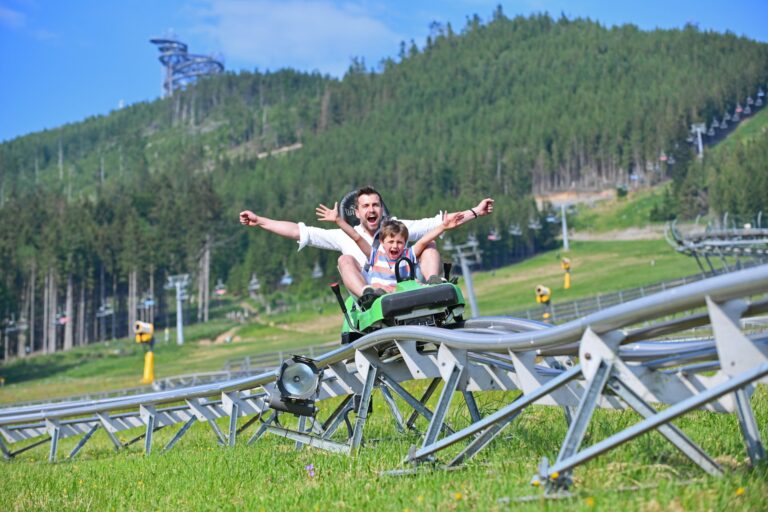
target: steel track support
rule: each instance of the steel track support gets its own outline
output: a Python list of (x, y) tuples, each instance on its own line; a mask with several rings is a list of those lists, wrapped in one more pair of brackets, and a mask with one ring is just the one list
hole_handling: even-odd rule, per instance
[(351, 449), (349, 444), (328, 440), (308, 434), (298, 432), (281, 427), (265, 424), (265, 430), (271, 434), (275, 435), (296, 441), (300, 441), (302, 444), (332, 452), (339, 453), (349, 454)]
[(49, 462), (52, 463), (56, 461), (56, 456), (61, 430), (59, 422), (56, 420), (45, 420), (46, 428), (51, 438), (51, 445), (49, 453)]
[(457, 389), (464, 369), (462, 365), (455, 363), (443, 388), (432, 418), (429, 425), (423, 441), (422, 448), (434, 443), (441, 429), (451, 401), (454, 393)]
[(0, 439), (0, 451), (2, 451), (3, 457), (6, 460), (10, 460), (13, 456), (12, 452), (7, 448), (1, 436)]
[(237, 433), (237, 421), (239, 414), (240, 407), (237, 401), (233, 401), (232, 406), (232, 410), (230, 416), (229, 426), (228, 445), (231, 447), (235, 446)]
[[(324, 439), (330, 439), (343, 420), (344, 421), (349, 422), (346, 416), (353, 408), (353, 395), (347, 395), (325, 421), (321, 426), (321, 437)], [(350, 434), (348, 437), (351, 437), (351, 428), (349, 428)]]
[[(583, 440), (596, 407), (609, 378), (614, 363), (602, 359), (598, 366), (581, 399), (575, 416), (572, 421), (567, 432), (556, 461), (557, 463), (577, 452)], [(570, 473), (560, 473), (557, 478), (547, 480), (547, 493), (557, 492), (571, 485)], [(543, 463), (546, 467), (546, 458)]]
[(369, 405), (371, 397), (377, 377), (377, 366), (369, 365), (366, 379), (362, 391), (356, 419), (350, 443), (350, 453), (355, 454), (361, 445), (362, 441), (362, 431), (367, 419)]
[(276, 422), (278, 415), (278, 411), (273, 411), (270, 416), (267, 420), (263, 422), (249, 440), (248, 439), (247, 446), (252, 444), (263, 436), (267, 429), (272, 423)]
[[(422, 415), (427, 421), (431, 421), (433, 417), (433, 413), (424, 404), (432, 394), (439, 383), (440, 379), (435, 379), (429, 387), (426, 399), (418, 400), (393, 379), (381, 370), (378, 379), (386, 386), (393, 391), (410, 405), (414, 410), (412, 416), (418, 417), (418, 415)], [(443, 422), (442, 428), (445, 434), (450, 434), (454, 431)], [(413, 429), (411, 424), (409, 428)]]
[[(441, 378), (434, 378), (430, 383), (419, 401), (422, 406), (425, 406), (422, 409), (429, 411), (429, 416), (428, 420), (431, 419), (431, 412), (426, 408), (426, 404), (434, 393), (441, 381)], [(414, 409), (406, 423), (406, 427), (410, 430), (412, 430), (417, 419), (418, 419), (419, 414), (425, 415), (418, 408), (411, 405)]]
[(217, 438), (217, 443), (221, 446), (227, 445), (227, 440), (214, 419), (209, 419), (207, 422)]
[(462, 390), (462, 394), (466, 403), (472, 422), (477, 422), (481, 420), (482, 416), (480, 412), (473, 394), (470, 391)]
[(481, 432), (498, 422), (502, 422), (544, 397), (582, 375), (581, 365), (576, 365), (538, 388), (519, 397), (512, 403), (483, 418), (482, 420), (416, 451), (409, 456), (408, 461), (417, 462), (457, 442)]
[(155, 408), (152, 406), (148, 406), (140, 405), (140, 415), (146, 426), (144, 441), (145, 455), (148, 456), (151, 454), (152, 439), (155, 427), (157, 416)]
[(241, 426), (237, 429), (237, 434), (239, 435), (240, 434), (247, 429), (254, 423), (260, 419), (262, 413), (258, 413), (260, 414), (255, 415), (249, 419)]
[(456, 467), (472, 457), (486, 446), (500, 434), (502, 430), (519, 416), (520, 410), (502, 420), (493, 424), (486, 429), (448, 463), (446, 467)]
[(69, 454), (68, 459), (72, 460), (85, 445), (90, 439), (100, 426), (100, 423), (95, 423), (84, 436)]
[(659, 426), (665, 424), (686, 413), (764, 377), (768, 376), (768, 363), (764, 363), (754, 368), (678, 403), (638, 423), (563, 460), (550, 467), (545, 468), (548, 478), (557, 479), (558, 475), (594, 458)]
[(164, 453), (171, 450), (175, 445), (186, 433), (193, 424), (198, 421), (196, 416), (192, 416), (179, 430), (164, 448), (161, 453)]
[[(658, 426), (658, 431), (687, 457), (709, 474), (715, 476), (722, 476), (723, 472), (721, 467), (700, 447), (689, 438), (677, 427), (671, 423)], [(614, 377), (610, 381), (608, 385), (610, 389), (633, 409), (646, 419), (651, 417), (658, 412), (633, 391), (630, 387), (618, 378)]]
[(395, 421), (396, 429), (397, 427), (398, 432), (402, 434), (405, 433), (405, 427), (403, 417), (388, 387), (382, 384), (379, 388), (384, 398), (385, 402), (388, 406), (391, 413)]
[[(47, 437), (47, 438), (37, 441), (16, 451), (7, 451), (7, 459), (4, 452), (4, 458), (9, 460), (17, 455), (32, 449), (43, 444), (53, 441), (51, 437)], [(0, 444), (2, 441), (0, 438)]]
[[(306, 422), (307, 416), (299, 416), (298, 425), (298, 433), (302, 433), (306, 432)], [(295, 446), (295, 450), (297, 451), (301, 450), (304, 445), (301, 441), (297, 440)]]
[(739, 388), (734, 393), (736, 401), (736, 410), (741, 430), (752, 466), (756, 466), (766, 460), (766, 454), (764, 446), (761, 440), (760, 433), (757, 425), (749, 396), (744, 388)]
[(113, 424), (111, 419), (107, 413), (98, 412), (97, 415), (104, 429), (115, 448), (115, 451), (119, 451), (119, 450), (124, 448), (125, 446), (116, 435), (116, 428)]

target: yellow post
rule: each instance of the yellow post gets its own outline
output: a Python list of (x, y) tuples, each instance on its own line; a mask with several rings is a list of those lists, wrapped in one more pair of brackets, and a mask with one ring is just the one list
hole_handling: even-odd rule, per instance
[(144, 368), (143, 377), (141, 381), (142, 384), (150, 384), (154, 382), (154, 352), (150, 349), (145, 353), (144, 364)]
[(561, 266), (565, 273), (564, 276), (564, 289), (569, 289), (571, 284), (570, 269), (571, 262), (569, 258), (563, 258), (561, 262)]
[(537, 303), (543, 304), (545, 309), (542, 316), (544, 320), (548, 320), (551, 316), (550, 309), (551, 293), (550, 289), (542, 285), (538, 285), (535, 289)]
[(154, 328), (153, 324), (145, 322), (137, 321), (134, 326), (135, 338), (136, 343), (143, 344), (146, 350), (144, 361), (144, 369), (143, 376), (141, 380), (141, 384), (151, 384), (154, 380), (154, 354), (153, 352), (154, 340), (153, 336)]

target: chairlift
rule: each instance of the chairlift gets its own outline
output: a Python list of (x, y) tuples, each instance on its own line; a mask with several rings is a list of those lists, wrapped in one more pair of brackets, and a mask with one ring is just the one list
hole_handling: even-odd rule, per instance
[(715, 130), (712, 128), (711, 128), (707, 131), (707, 135), (710, 137), (714, 137), (715, 135)]
[(744, 115), (750, 115), (752, 114), (752, 110), (750, 106), (748, 104), (743, 111)]
[(669, 165), (673, 165), (677, 162), (676, 161), (673, 155), (670, 155), (668, 158), (667, 164)]
[(758, 98), (762, 98), (765, 94), (761, 86), (758, 90), (757, 94)]
[(737, 112), (735, 112), (732, 117), (732, 121), (735, 123), (738, 123), (740, 120), (740, 114)]
[(501, 236), (495, 228), (491, 228), (487, 237), (488, 240), (493, 242), (501, 240)]
[(534, 218), (529, 221), (528, 227), (533, 230), (538, 230), (542, 227), (540, 222), (538, 218)]
[(221, 296), (225, 295), (227, 291), (226, 287), (220, 278), (219, 278), (214, 288), (214, 294), (217, 296)]
[(511, 236), (520, 236), (522, 235), (522, 231), (520, 226), (518, 225), (520, 224), (511, 224), (508, 231)]
[(690, 135), (686, 138), (686, 142), (690, 144), (694, 143), (695, 140), (693, 136), (691, 135)]
[(258, 278), (257, 278), (255, 274), (252, 274), (250, 281), (249, 280), (248, 290), (250, 294), (254, 294), (258, 292), (260, 289), (260, 282)]
[(755, 106), (758, 107), (764, 106), (763, 105), (763, 100), (761, 97), (757, 97), (759, 98), (755, 101)]
[(312, 278), (317, 279), (323, 277), (324, 274), (322, 269), (319, 263), (319, 261), (316, 261), (313, 269), (311, 275)]
[(733, 119), (728, 111), (725, 111), (723, 115), (723, 121), (729, 121)]
[(289, 286), (292, 284), (293, 280), (292, 276), (290, 274), (287, 269), (284, 269), (284, 273), (279, 282), (280, 286)]
[(754, 103), (754, 101), (752, 97), (750, 96), (748, 96), (746, 100), (746, 104), (749, 105), (755, 104)]
[(668, 158), (665, 152), (663, 150), (660, 154), (659, 159), (662, 162), (666, 162)]
[(737, 103), (735, 110), (736, 113), (741, 113), (743, 110), (742, 105), (741, 107), (740, 103)]
[(545, 221), (548, 223), (549, 223), (553, 224), (558, 222), (558, 218), (557, 215), (553, 214), (549, 214), (545, 217)]
[(726, 120), (724, 118), (723, 120), (720, 124), (720, 128), (723, 130), (727, 129), (728, 128), (728, 124)]
[(720, 124), (717, 118), (715, 117), (714, 117), (711, 125), (713, 128), (718, 129), (720, 128)]
[(101, 304), (97, 310), (96, 316), (100, 318), (113, 315), (114, 311), (110, 303), (106, 302)]

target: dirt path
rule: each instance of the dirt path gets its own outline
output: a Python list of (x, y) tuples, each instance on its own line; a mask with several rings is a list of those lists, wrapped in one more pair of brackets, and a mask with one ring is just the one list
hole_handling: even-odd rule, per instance
[(569, 230), (569, 239), (576, 241), (601, 241), (624, 240), (652, 240), (663, 239), (664, 235), (664, 226), (648, 226), (641, 228), (632, 228), (595, 233), (596, 232)]

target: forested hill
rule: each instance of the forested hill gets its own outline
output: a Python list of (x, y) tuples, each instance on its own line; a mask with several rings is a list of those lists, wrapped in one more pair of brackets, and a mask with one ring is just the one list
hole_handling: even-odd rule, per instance
[[(632, 25), (609, 29), (589, 20), (553, 19), (546, 15), (509, 19), (498, 10), (486, 24), (474, 15), (461, 30), (435, 24), (424, 48), (403, 43), (398, 55), (370, 70), (356, 59), (342, 80), (291, 71), (232, 74), (207, 79), (169, 99), (134, 105), (111, 114), (0, 144), (0, 254), (3, 264), (0, 312), (19, 312), (35, 285), (30, 276), (48, 274), (92, 294), (103, 277), (117, 291), (138, 273), (134, 287), (146, 289), (149, 274), (161, 280), (169, 273), (196, 272), (207, 239), (214, 246), (212, 278), (224, 278), (233, 289), (243, 290), (253, 271), (271, 288), (286, 266), (302, 282), (316, 258), (330, 271), (336, 260), (318, 252), (295, 253), (295, 244), (259, 233), (247, 233), (236, 225), (236, 214), (243, 206), (273, 217), (312, 222), (315, 204), (332, 201), (351, 188), (370, 182), (384, 191), (389, 208), (405, 218), (473, 205), (485, 194), (497, 198), (497, 212), (477, 229), (497, 228), (504, 234), (512, 223), (524, 228), (521, 238), (503, 237), (504, 250), (546, 242), (548, 235), (527, 229), (533, 210), (530, 193), (569, 188), (605, 188), (628, 182), (630, 174), (647, 184), (671, 177), (683, 181), (693, 155), (685, 137), (692, 121), (709, 121), (756, 91), (768, 76), (768, 45), (727, 34), (705, 33), (692, 26), (680, 30), (643, 32)], [(284, 155), (258, 159), (257, 154), (299, 143), (301, 148)], [(674, 157), (675, 165), (658, 164), (661, 153)]]

